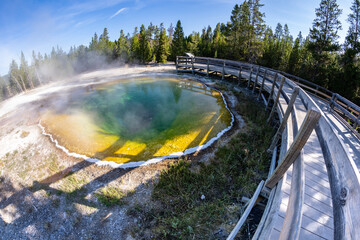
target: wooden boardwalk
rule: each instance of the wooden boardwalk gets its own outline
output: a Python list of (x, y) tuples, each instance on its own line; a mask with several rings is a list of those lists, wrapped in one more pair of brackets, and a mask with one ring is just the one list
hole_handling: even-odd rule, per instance
[[(300, 231), (300, 239), (333, 239), (333, 223), (332, 202), (328, 177), (325, 163), (319, 141), (314, 130), (303, 150), (303, 154), (305, 178), (305, 192), (302, 215), (302, 223)], [(275, 196), (272, 215), (264, 224), (268, 227), (259, 234), (259, 238), (279, 239), (288, 205), (291, 187), (292, 173), (293, 170), (291, 166), (280, 183), (279, 181), (277, 188), (281, 189)], [(298, 128), (304, 120), (307, 110), (300, 98), (297, 98), (295, 102), (296, 113), (298, 122)], [(284, 113), (287, 107), (287, 103), (284, 96), (279, 100), (281, 111)], [(293, 90), (285, 83), (283, 89), (286, 95), (290, 98)], [(288, 137), (290, 142), (293, 142), (295, 134), (289, 133)], [(268, 89), (271, 89), (271, 83), (268, 81), (264, 82)]]
[[(282, 133), (277, 165), (280, 166), (284, 157), (293, 143), (304, 121), (309, 109), (315, 109), (321, 113), (321, 118), (315, 129), (311, 134), (297, 159), (287, 170), (270, 192), (267, 205), (261, 221), (255, 234), (254, 239), (352, 239), (359, 239), (360, 216), (360, 192), (360, 179), (359, 175), (360, 157), (360, 142), (358, 138), (338, 116), (331, 109), (328, 102), (321, 98), (325, 94), (316, 96), (307, 94), (304, 90), (300, 89), (300, 93), (296, 99), (289, 120), (284, 123), (286, 127)], [(297, 84), (289, 79), (285, 79), (282, 88), (280, 79), (284, 76), (274, 70), (232, 61), (201, 58), (194, 59), (184, 57), (177, 60), (177, 69), (194, 73), (211, 74), (219, 74), (223, 77), (228, 76), (234, 76), (247, 82), (248, 86), (252, 88), (254, 92), (264, 99), (266, 105), (270, 99), (275, 102), (280, 88), (279, 100), (274, 106), (281, 122), (288, 107), (289, 101)], [(354, 194), (349, 198), (350, 193)]]

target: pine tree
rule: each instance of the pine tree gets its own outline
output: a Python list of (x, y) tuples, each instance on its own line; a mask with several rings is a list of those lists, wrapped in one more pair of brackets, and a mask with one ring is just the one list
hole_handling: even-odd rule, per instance
[[(241, 30), (242, 28), (240, 27), (241, 21), (240, 7), (237, 3), (231, 13), (232, 14), (230, 18), (229, 33), (230, 46), (233, 52), (233, 54), (232, 58), (236, 60), (241, 58), (240, 47), (241, 45), (240, 40)], [(242, 3), (246, 5), (246, 2)]]
[(201, 40), (199, 44), (199, 49), (201, 56), (209, 57), (213, 57), (212, 48), (212, 31), (210, 26), (206, 27), (208, 28), (203, 28), (201, 38)]
[(41, 79), (41, 77), (39, 73), (39, 69), (41, 64), (42, 64), (43, 58), (40, 52), (36, 55), (34, 51), (32, 53), (32, 66), (35, 77), (34, 77), (36, 82), (37, 81), (36, 85), (40, 85), (42, 84)]
[(98, 43), (99, 45), (98, 41), (98, 37), (96, 32), (95, 32), (93, 37), (92, 38), (92, 39), (89, 45), (89, 49), (92, 51), (94, 51), (98, 50)]
[(230, 50), (233, 59), (238, 60), (253, 62), (258, 61), (262, 53), (263, 49), (262, 45), (264, 36), (265, 26), (263, 18), (264, 14), (259, 10), (264, 4), (260, 4), (260, 0), (245, 0), (240, 6), (236, 4), (232, 12), (229, 27), (230, 31), (229, 32)]
[(283, 26), (279, 23), (278, 23), (274, 33), (274, 44), (272, 49), (272, 53), (273, 57), (272, 58), (272, 62), (271, 67), (274, 68), (279, 69), (283, 53), (283, 39), (284, 35)]
[(11, 93), (9, 91), (9, 87), (6, 83), (3, 77), (0, 76), (0, 101), (4, 100), (11, 96)]
[(169, 42), (168, 38), (166, 34), (166, 31), (162, 23), (159, 30), (160, 32), (158, 44), (156, 55), (156, 61), (161, 63), (165, 63), (169, 54)]
[(200, 38), (200, 34), (197, 32), (192, 32), (186, 39), (186, 51), (187, 51), (194, 54), (195, 55), (201, 55), (199, 51), (199, 44), (201, 40)]
[(344, 97), (348, 99), (353, 99), (358, 98), (358, 90), (360, 86), (360, 68), (356, 63), (355, 58), (354, 51), (352, 48), (348, 48), (341, 57), (342, 71), (343, 76), (340, 78), (332, 82), (331, 88)]
[(140, 59), (141, 63), (145, 63), (145, 51), (147, 44), (146, 45), (147, 41), (145, 26), (142, 24), (140, 28), (139, 39), (139, 45)]
[(101, 52), (103, 54), (106, 56), (111, 56), (112, 50), (113, 48), (112, 43), (109, 39), (108, 31), (107, 28), (104, 28), (103, 33), (100, 35), (98, 44), (98, 48)]
[(290, 34), (290, 32), (287, 24), (285, 24), (284, 27), (284, 31), (282, 40), (281, 53), (281, 60), (279, 69), (283, 71), (285, 71), (289, 62), (289, 58), (292, 51), (293, 45), (293, 38)]
[[(346, 38), (345, 45), (345, 51), (341, 58), (341, 62), (343, 70), (343, 78), (340, 80), (335, 82), (333, 87), (336, 88), (338, 93), (349, 99), (354, 99), (358, 98), (358, 90), (360, 86), (360, 67), (358, 63), (357, 55), (360, 51), (360, 44), (359, 40), (360, 36), (360, 0), (354, 0), (351, 8), (352, 12), (348, 17), (348, 21), (350, 24)], [(359, 99), (356, 100), (359, 101)]]
[(129, 57), (129, 47), (128, 40), (125, 35), (122, 29), (121, 29), (119, 38), (118, 39), (115, 44), (116, 54), (115, 53), (116, 58), (120, 58), (124, 60), (127, 60)]
[(302, 32), (300, 31), (297, 38), (299, 39), (299, 44), (302, 45), (303, 45), (304, 41), (304, 39), (302, 35)]
[(150, 43), (148, 37), (149, 36), (146, 31), (144, 26), (143, 24), (140, 28), (139, 44), (140, 60), (142, 63), (146, 63), (151, 61), (152, 59), (152, 53)]
[(251, 23), (251, 14), (249, 6), (248, 1), (244, 1), (240, 6), (236, 4), (232, 12), (231, 21), (229, 26), (230, 30), (230, 44), (231, 58), (237, 60), (247, 60), (249, 55), (249, 51), (251, 43), (251, 34), (250, 32), (252, 28)]
[(260, 8), (265, 5), (260, 3), (260, 0), (248, 0), (248, 4), (250, 12), (250, 25), (251, 27), (249, 33), (249, 40), (250, 38), (249, 47), (249, 53), (246, 59), (250, 62), (256, 62), (259, 58), (261, 56), (262, 48), (262, 42), (263, 36), (266, 26), (264, 23), (264, 19), (265, 14), (260, 11)]
[(140, 43), (139, 41), (138, 30), (136, 26), (135, 29), (131, 43), (131, 51), (130, 53), (131, 57), (131, 61), (138, 60), (140, 61), (141, 56), (140, 55)]
[(298, 75), (298, 74), (300, 67), (300, 40), (301, 40), (298, 36), (296, 39), (290, 55), (289, 58), (289, 60), (287, 68), (287, 72), (292, 73), (290, 74)]
[(150, 42), (151, 41), (147, 41), (145, 42), (144, 57), (144, 62), (147, 63), (152, 62), (154, 58), (153, 55), (152, 48)]
[(308, 47), (314, 58), (314, 64), (310, 72), (310, 79), (314, 81), (318, 84), (327, 87), (334, 85), (332, 82), (337, 81), (337, 76), (339, 75), (336, 60), (333, 51), (339, 50), (339, 46), (337, 40), (339, 37), (337, 33), (341, 28), (341, 24), (339, 20), (342, 10), (340, 10), (336, 0), (322, 0), (319, 8), (316, 9), (316, 17), (313, 23), (313, 27), (310, 31), (310, 43)]
[(156, 61), (156, 49), (155, 49), (158, 43), (156, 43), (155, 36), (157, 33), (159, 36), (159, 28), (156, 26), (152, 24), (152, 22), (151, 21), (149, 25), (147, 28), (146, 33), (146, 37), (149, 44), (149, 46), (147, 50), (149, 53), (148, 60), (145, 62), (149, 62)]
[(360, 52), (360, 0), (353, 0), (353, 3), (351, 7), (352, 12), (348, 17), (348, 21), (350, 25), (347, 36), (346, 35), (346, 40), (345, 44), (347, 48), (352, 48), (355, 54)]
[(171, 44), (173, 37), (174, 32), (174, 28), (172, 24), (172, 22), (167, 30), (168, 32), (169, 44)]
[(19, 73), (20, 74), (18, 74), (22, 82), (24, 83), (25, 89), (34, 88), (34, 83), (33, 85), (32, 78), (30, 72), (30, 70), (28, 64), (26, 60), (23, 52), (21, 52), (20, 64)]
[(312, 43), (311, 45), (312, 49), (315, 54), (320, 55), (325, 51), (330, 51), (337, 50), (339, 46), (338, 45), (337, 40), (339, 37), (337, 33), (342, 29), (341, 24), (339, 20), (339, 16), (341, 15), (342, 11), (339, 7), (335, 0), (321, 0), (320, 7), (316, 9), (316, 17), (313, 23), (313, 27), (310, 31), (310, 39)]
[(278, 23), (275, 29), (275, 34), (274, 32), (275, 39), (276, 37), (279, 43), (283, 35), (283, 28), (281, 24), (279, 23)]
[(161, 27), (164, 28), (163, 25), (163, 23), (160, 24), (160, 28), (157, 26), (155, 26), (154, 35), (154, 37), (152, 41), (154, 60), (156, 63), (157, 61), (157, 57), (158, 57), (157, 55), (159, 50), (160, 34), (160, 29)]
[(269, 27), (267, 27), (265, 31), (263, 42), (263, 54), (260, 64), (267, 67), (273, 68), (273, 63), (275, 63), (275, 61), (273, 61), (274, 56), (274, 50), (276, 47), (276, 39), (274, 34), (271, 28)]
[(22, 82), (21, 81), (18, 75), (19, 75), (19, 70), (18, 65), (15, 60), (12, 60), (9, 70), (9, 83), (11, 94), (12, 95), (16, 95), (14, 94), (19, 93), (26, 90), (25, 87), (24, 83)]
[(213, 56), (211, 57), (218, 58), (216, 57), (223, 58), (225, 57), (224, 53), (225, 53), (226, 40), (221, 30), (221, 25), (222, 24), (218, 23), (214, 31), (213, 38), (213, 43), (212, 50)]
[(172, 41), (170, 48), (170, 58), (171, 60), (175, 60), (176, 58), (176, 56), (184, 55), (185, 51), (185, 41), (183, 29), (181, 25), (181, 21), (179, 20), (178, 20), (176, 25)]

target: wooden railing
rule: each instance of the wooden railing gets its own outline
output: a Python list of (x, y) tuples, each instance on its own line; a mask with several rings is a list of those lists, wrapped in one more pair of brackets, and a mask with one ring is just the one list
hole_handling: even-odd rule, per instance
[[(341, 139), (325, 115), (309, 94), (314, 95), (326, 101), (334, 112), (347, 118), (354, 122), (354, 131), (359, 124), (359, 116), (360, 108), (344, 98), (308, 81), (289, 74), (256, 65), (227, 60), (198, 57), (176, 57), (176, 70), (205, 74), (220, 74), (223, 80), (226, 76), (233, 76), (240, 80), (245, 79), (248, 87), (252, 87), (252, 91), (259, 90), (259, 98), (262, 97), (267, 105), (266, 109), (270, 109), (270, 99), (274, 102), (270, 115), (269, 121), (276, 110), (282, 123), (269, 149), (273, 152), (281, 134), (282, 138), (278, 165), (269, 176), (264, 185), (263, 191), (269, 194), (269, 203), (278, 191), (276, 187), (278, 182), (282, 179), (289, 166), (293, 165), (293, 175), (288, 206), (286, 213), (284, 226), (281, 232), (281, 237), (285, 239), (297, 239), (300, 233), (304, 190), (304, 172), (302, 149), (314, 127), (318, 137), (322, 150), (328, 173), (332, 197), (334, 221), (334, 239), (360, 239), (360, 230), (357, 226), (360, 221), (360, 177), (358, 169)], [(289, 88), (300, 98), (308, 112), (300, 128), (293, 100), (289, 98), (282, 88), (284, 84)], [(286, 110), (278, 103), (280, 95), (285, 99), (288, 105)], [(292, 119), (292, 123), (287, 120), (291, 111), (296, 117)], [(271, 89), (264, 84), (265, 80), (272, 83)], [(269, 92), (269, 97), (267, 101), (262, 91)], [(269, 207), (264, 214), (271, 214)], [(263, 227), (260, 222), (258, 230)]]
[[(256, 72), (259, 68), (259, 75), (264, 76), (267, 72), (268, 78), (274, 78), (276, 74), (281, 75), (294, 82), (308, 93), (329, 103), (330, 108), (336, 113), (338, 117), (348, 125), (349, 129), (353, 131), (360, 140), (360, 127), (360, 110), (358, 106), (340, 95), (329, 90), (312, 82), (296, 76), (280, 71), (252, 64), (228, 60), (210, 58), (198, 57), (190, 58), (192, 57), (181, 57), (177, 59), (178, 64), (186, 63), (188, 67), (192, 67), (192, 73), (205, 73), (195, 68), (196, 64), (205, 64), (207, 67), (214, 66), (225, 68), (229, 68), (237, 70), (240, 70), (238, 78), (242, 79), (241, 72)], [(208, 69), (206, 72), (207, 76), (212, 71)], [(222, 78), (224, 78), (226, 74), (221, 74)], [(252, 81), (250, 78), (249, 83)], [(347, 111), (343, 111), (344, 108)]]

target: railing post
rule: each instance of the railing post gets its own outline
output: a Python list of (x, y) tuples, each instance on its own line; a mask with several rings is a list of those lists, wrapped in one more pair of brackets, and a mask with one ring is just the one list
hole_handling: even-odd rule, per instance
[(192, 56), (191, 58), (192, 72), (193, 76), (194, 74), (194, 59)]
[(330, 104), (330, 109), (333, 109), (334, 111), (335, 104), (337, 100), (337, 93), (333, 93), (332, 96), (331, 101), (330, 99), (330, 103), (329, 106)]
[(178, 73), (178, 56), (176, 56), (176, 70)]
[(207, 59), (207, 78), (209, 75), (209, 59)]
[(355, 123), (353, 127), (353, 128), (356, 132), (356, 128), (357, 128), (360, 117), (360, 113), (358, 113), (358, 115), (356, 119)]
[(253, 90), (252, 90), (254, 94), (256, 87), (256, 86), (258, 82), (258, 78), (260, 70), (260, 66), (258, 66), (256, 77), (254, 83)]
[(223, 61), (222, 75), (222, 80), (224, 80), (225, 72), (225, 61)]
[(287, 109), (285, 113), (282, 121), (276, 133), (268, 150), (266, 150), (270, 153), (273, 152), (274, 148), (275, 148), (278, 141), (279, 140), (282, 133), (285, 128), (286, 125), (291, 112), (293, 109), (294, 104), (296, 100), (297, 96), (299, 92), (299, 87), (295, 87), (288, 105)]
[(259, 93), (258, 97), (258, 101), (261, 97), (262, 91), (263, 91), (264, 85), (266, 78), (267, 72), (267, 68), (264, 73), (262, 82)]
[(239, 73), (238, 78), (240, 84), (240, 80), (242, 79), (242, 65), (240, 65)]
[(315, 96), (317, 96), (317, 94), (319, 87), (317, 84), (316, 87)]
[(312, 132), (316, 126), (321, 116), (321, 115), (318, 111), (314, 109), (310, 109), (307, 113), (303, 122), (293, 142), (286, 153), (282, 160), (273, 173), (270, 178), (266, 181), (265, 186), (271, 189), (274, 187), (283, 176), (291, 165), (292, 165), (299, 155), (301, 151), (305, 145)]
[(333, 106), (333, 104), (335, 93), (333, 93), (329, 104), (329, 108), (332, 108)]
[(248, 83), (247, 87), (249, 88), (250, 87), (251, 77), (252, 79), (253, 66), (251, 65), (249, 79), (248, 78)]
[(248, 206), (242, 215), (240, 219), (232, 231), (229, 235), (226, 240), (232, 240), (234, 239), (241, 228), (242, 226), (245, 222), (252, 209), (256, 203), (256, 201), (258, 198), (260, 194), (264, 184), (264, 181), (261, 181), (258, 186), (252, 198), (251, 198), (250, 202)]
[(269, 110), (268, 109), (270, 103), (270, 99), (271, 100), (273, 95), (276, 82), (278, 74), (279, 73), (276, 73), (273, 80), (272, 88), (270, 92), (269, 96), (265, 110)]
[(279, 88), (277, 94), (274, 104), (267, 120), (267, 122), (270, 122), (275, 111), (280, 97), (282, 89), (283, 86), (285, 81), (285, 77), (282, 77), (282, 80), (281, 80)]

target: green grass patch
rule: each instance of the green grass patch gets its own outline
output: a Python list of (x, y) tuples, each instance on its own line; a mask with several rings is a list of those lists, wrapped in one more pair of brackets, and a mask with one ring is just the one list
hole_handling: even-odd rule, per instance
[(125, 202), (123, 198), (127, 195), (125, 193), (115, 188), (111, 187), (105, 187), (101, 189), (100, 192), (96, 193), (95, 194), (98, 200), (104, 205), (110, 207), (110, 206), (119, 205), (123, 205)]
[(56, 173), (62, 170), (62, 169), (59, 164), (58, 159), (58, 157), (53, 153), (51, 153), (47, 160), (47, 161), (49, 164), (49, 169), (51, 173)]
[[(244, 118), (247, 124), (246, 131), (240, 133), (233, 137), (229, 143), (225, 146), (218, 148), (215, 159), (208, 164), (194, 163), (184, 160), (180, 161), (161, 173), (158, 182), (154, 188), (152, 199), (159, 205), (155, 208), (137, 210), (136, 214), (142, 216), (142, 225), (150, 230), (156, 239), (217, 239), (221, 237), (215, 234), (221, 228), (231, 228), (237, 223), (228, 219), (240, 219), (241, 196), (251, 197), (257, 185), (261, 180), (266, 178), (270, 161), (270, 157), (266, 151), (273, 135), (273, 129), (266, 122), (266, 115), (263, 110), (263, 106), (259, 106), (254, 100), (249, 100), (247, 96), (237, 95), (239, 103), (236, 109)], [(200, 199), (203, 194), (206, 199)], [(234, 208), (234, 204), (238, 206)]]

